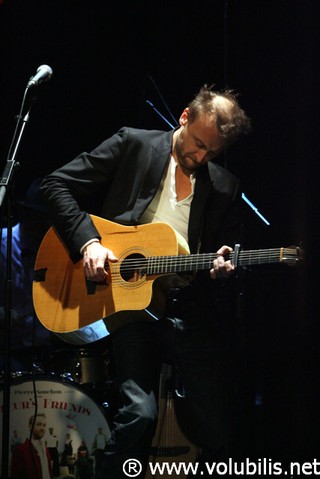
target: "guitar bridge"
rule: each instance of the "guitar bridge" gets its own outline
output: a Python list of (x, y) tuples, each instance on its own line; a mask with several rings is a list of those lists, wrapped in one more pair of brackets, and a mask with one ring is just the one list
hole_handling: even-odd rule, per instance
[(92, 295), (95, 294), (96, 290), (96, 283), (94, 281), (88, 280), (86, 277), (86, 287), (87, 293), (88, 295)]

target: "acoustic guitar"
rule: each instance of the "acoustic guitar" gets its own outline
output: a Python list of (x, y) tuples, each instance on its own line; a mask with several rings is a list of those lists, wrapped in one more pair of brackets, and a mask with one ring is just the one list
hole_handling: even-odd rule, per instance
[[(185, 273), (211, 269), (213, 260), (219, 255), (215, 253), (189, 254), (180, 244), (173, 228), (163, 223), (158, 223), (134, 226), (125, 226), (91, 215), (92, 219), (102, 238), (101, 243), (113, 251), (118, 258), (119, 262), (107, 264), (110, 279), (108, 284), (89, 281), (85, 278), (82, 262), (72, 263), (65, 247), (53, 227), (48, 230), (38, 250), (34, 269), (33, 300), (36, 313), (41, 323), (49, 330), (55, 333), (66, 333), (75, 332), (96, 322), (103, 320), (108, 332), (112, 332), (126, 323), (142, 317), (142, 311), (149, 319), (156, 316), (155, 311), (162, 305), (157, 305), (152, 309), (153, 290), (161, 277), (173, 276), (177, 273)], [(295, 264), (302, 258), (299, 247), (265, 249), (244, 251), (237, 247), (228, 257), (237, 267), (275, 263)]]

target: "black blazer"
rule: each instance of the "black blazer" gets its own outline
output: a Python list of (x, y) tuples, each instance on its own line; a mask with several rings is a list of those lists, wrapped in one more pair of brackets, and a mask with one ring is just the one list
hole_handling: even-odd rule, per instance
[[(45, 178), (41, 188), (53, 223), (70, 252), (71, 258), (75, 261), (80, 258), (80, 247), (92, 237), (99, 237), (99, 233), (93, 225), (88, 212), (122, 224), (139, 224), (139, 219), (155, 195), (169, 161), (172, 145), (173, 130), (169, 132), (142, 130), (125, 127), (102, 143), (90, 153), (83, 153)], [(191, 252), (214, 252), (223, 244), (233, 245), (240, 240), (240, 224), (239, 207), (241, 194), (238, 180), (229, 172), (216, 163), (210, 162), (197, 171), (195, 191), (191, 207), (188, 233)]]

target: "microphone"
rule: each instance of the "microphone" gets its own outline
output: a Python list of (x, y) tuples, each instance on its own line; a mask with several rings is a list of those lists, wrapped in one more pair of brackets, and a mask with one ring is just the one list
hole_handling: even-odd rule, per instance
[(50, 66), (46, 65), (41, 65), (37, 70), (36, 74), (32, 77), (30, 79), (27, 85), (27, 89), (28, 88), (36, 86), (45, 81), (48, 81), (51, 77), (53, 73), (53, 72)]

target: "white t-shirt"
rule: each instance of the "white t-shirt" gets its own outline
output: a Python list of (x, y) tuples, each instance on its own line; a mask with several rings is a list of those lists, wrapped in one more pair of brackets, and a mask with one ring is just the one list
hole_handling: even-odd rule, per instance
[(188, 228), (190, 208), (194, 193), (195, 178), (194, 174), (190, 175), (191, 191), (190, 195), (181, 201), (177, 201), (176, 186), (175, 178), (177, 163), (172, 155), (165, 175), (162, 180), (154, 198), (140, 219), (142, 223), (157, 223), (161, 222), (166, 223), (173, 227), (178, 235), (179, 243), (189, 252), (188, 239)]

